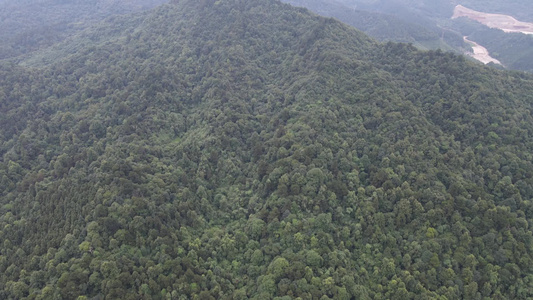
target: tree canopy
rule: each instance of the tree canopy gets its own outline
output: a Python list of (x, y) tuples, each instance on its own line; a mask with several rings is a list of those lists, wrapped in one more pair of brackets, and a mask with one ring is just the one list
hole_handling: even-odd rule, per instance
[(422, 52), (407, 44), (378, 43), (346, 25), (273, 0), (177, 0), (145, 13), (106, 21), (49, 50), (36, 53), (19, 64), (0, 63), (0, 299), (495, 299), (525, 299), (533, 296), (532, 244), (533, 190), (533, 79), (532, 75), (494, 70), (442, 51)]

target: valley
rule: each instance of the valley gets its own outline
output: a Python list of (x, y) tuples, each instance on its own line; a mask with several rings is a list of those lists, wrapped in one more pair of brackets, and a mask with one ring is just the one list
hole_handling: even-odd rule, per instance
[[(464, 0), (459, 3), (450, 1), (398, 0), (393, 1), (379, 0), (372, 1), (358, 0), (282, 0), (293, 5), (306, 7), (316, 13), (324, 16), (333, 17), (362, 31), (379, 41), (384, 42), (388, 41), (409, 43), (422, 50), (440, 50), (463, 54), (471, 51), (469, 44), (464, 40), (463, 36), (483, 47), (507, 69), (533, 72), (533, 45), (532, 24), (532, 13), (527, 10), (528, 6), (527, 1), (519, 0), (508, 0), (504, 3), (497, 1)], [(493, 13), (483, 13), (484, 9)], [(480, 54), (481, 49), (475, 50)]]

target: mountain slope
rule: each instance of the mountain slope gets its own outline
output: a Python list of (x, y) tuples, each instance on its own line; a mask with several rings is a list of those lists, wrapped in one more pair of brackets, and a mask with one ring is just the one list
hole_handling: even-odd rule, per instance
[(0, 299), (94, 298), (149, 299), (268, 299), (278, 297), (312, 299), (418, 299), (443, 297), (450, 299), (486, 297), (500, 299), (531, 297), (532, 213), (533, 181), (532, 177), (533, 78), (527, 75), (502, 72), (474, 65), (463, 58), (438, 51), (420, 52), (410, 46), (391, 43), (379, 44), (347, 26), (274, 1), (203, 1), (179, 0), (129, 20), (123, 34), (105, 29), (97, 45), (86, 45), (90, 31), (64, 45), (70, 55), (35, 69), (6, 64), (0, 65), (0, 180)]
[(149, 9), (168, 1), (165, 0), (134, 1), (112, 0), (91, 0), (81, 1), (49, 0), (5, 0), (0, 2), (0, 59), (6, 59), (18, 57), (23, 54), (34, 52), (51, 46), (111, 16), (124, 15)]

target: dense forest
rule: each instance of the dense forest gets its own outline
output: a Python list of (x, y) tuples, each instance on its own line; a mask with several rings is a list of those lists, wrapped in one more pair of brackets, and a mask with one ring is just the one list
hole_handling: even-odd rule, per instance
[(423, 52), (408, 44), (380, 43), (344, 24), (274, 0), (177, 0), (144, 13), (110, 19), (19, 63), (5, 61), (0, 64), (0, 299), (504, 299), (533, 298), (533, 115), (533, 76), (525, 73), (501, 71), (473, 63), (463, 57), (440, 51)]
[(124, 15), (149, 9), (168, 1), (162, 0), (33, 0), (0, 0), (0, 60), (9, 58), (13, 58), (49, 47), (107, 18), (117, 15)]

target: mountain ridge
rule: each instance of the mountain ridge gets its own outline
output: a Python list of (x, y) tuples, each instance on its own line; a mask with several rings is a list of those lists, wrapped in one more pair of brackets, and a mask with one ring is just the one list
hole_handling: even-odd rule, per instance
[(531, 73), (531, 36), (518, 33), (509, 34), (497, 29), (480, 26), (474, 21), (452, 18), (454, 9), (458, 3), (471, 7), (477, 7), (480, 12), (497, 12), (521, 18), (525, 20), (532, 18), (530, 11), (523, 8), (528, 5), (526, 1), (507, 1), (503, 3), (496, 1), (463, 1), (459, 3), (455, 1), (406, 1), (402, 0), (390, 1), (367, 1), (351, 0), (347, 1), (331, 0), (286, 0), (285, 2), (300, 6), (304, 6), (324, 16), (332, 16), (363, 31), (381, 41), (392, 41), (412, 43), (420, 49), (439, 49), (456, 53), (469, 54), (474, 50), (462, 39), (467, 36), (473, 41), (484, 47), (508, 69), (525, 71)]

